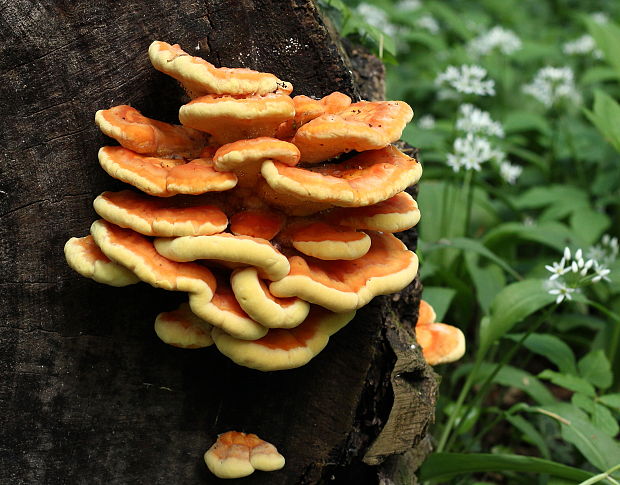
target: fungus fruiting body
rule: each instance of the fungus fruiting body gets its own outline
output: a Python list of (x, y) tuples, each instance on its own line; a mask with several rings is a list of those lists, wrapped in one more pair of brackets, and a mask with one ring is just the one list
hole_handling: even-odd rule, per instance
[(218, 436), (217, 440), (204, 455), (205, 462), (210, 471), (219, 478), (229, 479), (246, 477), (256, 470), (268, 472), (278, 470), (284, 467), (285, 459), (278, 451), (275, 446), (261, 439), (256, 435), (233, 431), (229, 431)]
[(464, 355), (466, 344), (464, 335), (460, 329), (454, 326), (442, 323), (435, 322), (436, 318), (436, 313), (430, 304), (423, 300), (420, 303), (418, 320), (415, 327), (417, 341), (422, 348), (424, 358), (431, 365), (436, 365), (453, 362), (459, 359)]
[[(158, 314), (154, 330), (163, 342), (181, 348), (214, 347), (238, 364), (264, 371), (292, 369), (308, 363), (328, 344), (329, 338), (353, 319), (355, 312), (376, 296), (403, 290), (417, 275), (418, 259), (393, 233), (411, 228), (421, 217), (416, 202), (405, 190), (420, 179), (422, 165), (393, 145), (414, 113), (406, 103), (398, 101), (378, 102), (354, 101), (338, 91), (317, 99), (302, 95), (291, 96), (292, 86), (275, 75), (244, 69), (217, 68), (203, 59), (189, 55), (178, 46), (156, 41), (148, 50), (153, 67), (181, 82), (191, 99), (179, 109), (179, 125), (152, 120), (126, 104), (98, 111), (94, 119), (101, 130), (121, 145), (100, 148), (99, 163), (107, 173), (136, 189), (101, 193), (93, 204), (101, 219), (93, 223), (89, 237), (68, 240), (65, 251), (68, 264), (80, 274), (106, 284), (121, 286), (142, 281), (161, 289), (187, 293), (187, 303), (175, 310)], [(226, 476), (238, 461), (236, 436), (230, 456), (217, 450), (210, 454)], [(244, 473), (263, 468), (255, 461), (273, 456), (253, 450), (254, 464), (243, 458)]]

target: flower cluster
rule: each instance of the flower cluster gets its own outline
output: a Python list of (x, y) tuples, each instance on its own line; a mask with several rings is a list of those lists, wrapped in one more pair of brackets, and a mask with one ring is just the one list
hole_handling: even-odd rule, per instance
[(486, 55), (496, 50), (508, 56), (521, 48), (522, 43), (519, 37), (512, 31), (504, 28), (500, 26), (496, 26), (480, 35), (469, 42), (468, 49), (473, 55)]
[(460, 66), (448, 66), (446, 70), (438, 75), (434, 82), (437, 87), (447, 87), (452, 89), (459, 93), (483, 96), (488, 95), (495, 95), (495, 81), (490, 79), (485, 79), (487, 75), (487, 70), (477, 65), (462, 65)]
[(447, 154), (447, 163), (456, 173), (462, 169), (480, 171), (481, 164), (491, 160), (497, 157), (498, 153), (492, 146), (488, 139), (468, 132), (465, 137), (460, 137), (455, 139), (453, 145), (453, 153)]
[(434, 34), (438, 33), (440, 29), (439, 25), (437, 21), (431, 14), (426, 14), (421, 16), (415, 21), (415, 25), (420, 28), (428, 31)]
[(422, 2), (419, 0), (401, 0), (394, 6), (396, 10), (401, 11), (412, 12), (417, 10), (422, 7)]
[(499, 171), (501, 178), (509, 184), (514, 185), (524, 169), (521, 166), (513, 164), (507, 161), (502, 161), (500, 164)]
[(356, 12), (370, 25), (377, 28), (387, 35), (394, 36), (399, 28), (390, 22), (386, 13), (384, 10), (374, 5), (366, 3), (361, 3), (356, 7)]
[(436, 121), (433, 115), (429, 114), (428, 114), (421, 116), (418, 120), (418, 126), (423, 129), (433, 129), (435, 126)]
[(548, 66), (539, 70), (531, 83), (523, 86), (523, 91), (532, 96), (549, 108), (556, 104), (563, 99), (571, 99), (576, 102), (580, 102), (580, 96), (575, 87), (574, 78), (574, 73), (570, 67), (565, 67), (559, 68)]
[[(550, 294), (556, 296), (556, 303), (560, 303), (564, 300), (572, 300), (572, 295), (588, 285), (600, 282), (601, 280), (610, 281), (609, 276), (611, 271), (608, 266), (614, 261), (618, 253), (618, 238), (610, 238), (607, 234), (603, 239), (601, 245), (594, 246), (588, 250), (585, 259), (583, 249), (577, 249), (573, 254), (567, 246), (564, 250), (563, 256), (559, 262), (554, 262), (550, 265), (546, 265), (545, 269), (551, 273), (547, 282), (547, 289)], [(591, 256), (596, 256), (600, 259)]]
[(593, 37), (586, 34), (572, 41), (567, 42), (562, 45), (563, 53), (569, 55), (585, 55), (592, 54), (596, 58), (602, 58), (602, 52), (597, 48), (596, 43)]
[(456, 129), (464, 132), (499, 137), (504, 137), (504, 131), (501, 123), (492, 120), (489, 113), (481, 110), (471, 104), (462, 104), (459, 109), (459, 113), (460, 115), (456, 123)]

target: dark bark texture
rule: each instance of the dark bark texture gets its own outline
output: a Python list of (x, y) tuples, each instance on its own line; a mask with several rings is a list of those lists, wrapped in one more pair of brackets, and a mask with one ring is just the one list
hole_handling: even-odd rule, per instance
[[(103, 286), (74, 274), (64, 262), (63, 246), (68, 237), (85, 235), (96, 216), (91, 204), (96, 194), (123, 186), (99, 169), (97, 149), (108, 142), (92, 122), (96, 110), (129, 103), (151, 117), (175, 122), (184, 94), (175, 81), (151, 68), (145, 51), (153, 39), (169, 41), (220, 66), (247, 67), (271, 72), (293, 83), (296, 93), (320, 97), (338, 89), (353, 96), (380, 97), (380, 65), (360, 52), (351, 52), (357, 68), (354, 77), (350, 59), (326, 28), (311, 0), (166, 1), (56, 0), (46, 2), (0, 1), (0, 409), (0, 484), (193, 484), (220, 483), (208, 471), (201, 456), (220, 433), (232, 429), (254, 433), (277, 445), (288, 461), (283, 470), (268, 474), (259, 472), (238, 482), (250, 484), (375, 483), (398, 468), (396, 483), (413, 483), (413, 474), (394, 455), (418, 449), (433, 415), (436, 387), (435, 376), (421, 358), (410, 329), (416, 318), (420, 287), (417, 281), (400, 294), (375, 299), (305, 368), (265, 374), (236, 366), (212, 348), (194, 351), (165, 347), (151, 329), (156, 313), (174, 308), (184, 297), (140, 284), (120, 289)], [(415, 247), (415, 230), (403, 235), (411, 249)], [(355, 84), (364, 79), (373, 80), (373, 89)]]

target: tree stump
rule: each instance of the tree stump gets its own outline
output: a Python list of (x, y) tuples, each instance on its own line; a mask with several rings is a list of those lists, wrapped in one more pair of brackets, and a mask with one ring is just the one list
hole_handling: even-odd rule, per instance
[[(97, 163), (97, 149), (108, 142), (93, 123), (94, 111), (120, 104), (132, 104), (148, 116), (175, 123), (184, 94), (175, 81), (151, 68), (145, 50), (154, 39), (175, 43), (217, 65), (265, 70), (293, 83), (296, 95), (323, 96), (337, 89), (356, 98), (378, 96), (376, 79), (381, 79), (380, 62), (354, 51), (356, 77), (341, 44), (332, 37), (311, 0), (167, 1), (56, 0), (40, 3), (15, 0), (0, 2), (0, 100), (0, 219), (1, 294), (0, 319), (1, 364), (0, 369), (0, 482), (16, 484), (171, 484), (220, 483), (205, 467), (202, 455), (219, 433), (232, 429), (254, 433), (275, 444), (288, 460), (284, 469), (269, 474), (258, 472), (242, 481), (247, 484), (376, 483), (387, 474), (398, 483), (414, 483), (413, 470), (396, 466), (394, 455), (427, 449), (419, 445), (433, 416), (436, 388), (435, 376), (421, 357), (412, 335), (421, 288), (417, 280), (400, 294), (374, 299), (348, 326), (332, 338), (327, 348), (307, 366), (295, 370), (265, 373), (239, 367), (212, 349), (191, 351), (167, 347), (158, 340), (152, 328), (156, 313), (174, 308), (183, 296), (141, 285), (120, 289), (103, 286), (74, 274), (65, 263), (62, 246), (69, 237), (85, 235), (96, 216), (91, 202), (101, 191), (118, 189), (123, 185), (107, 176)], [(401, 235), (411, 249), (415, 249), (415, 230)], [(374, 79), (372, 90), (356, 84), (356, 79)]]

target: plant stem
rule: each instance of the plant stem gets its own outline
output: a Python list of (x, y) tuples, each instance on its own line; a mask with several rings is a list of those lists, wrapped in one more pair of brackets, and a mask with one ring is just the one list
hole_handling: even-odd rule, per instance
[(471, 220), (471, 215), (473, 203), (473, 187), (472, 189), (474, 172), (473, 170), (468, 170), (465, 178), (463, 190), (466, 196), (466, 208), (464, 228), (464, 233), (465, 237), (469, 237), (469, 228)]
[[(484, 358), (484, 354), (478, 356), (472, 370), (468, 376), (464, 385), (457, 399), (454, 410), (450, 416), (443, 431), (437, 446), (437, 453), (449, 448), (462, 425), (462, 421), (456, 428), (454, 434), (450, 435), (452, 430), (463, 406), (466, 397), (473, 384)], [(493, 370), (484, 380), (481, 387), (469, 408), (464, 414), (465, 416), (474, 407), (478, 405), (484, 398), (493, 380), (503, 366), (507, 364), (521, 347), (524, 341), (543, 324), (559, 305), (555, 304), (547, 309), (528, 330), (519, 341), (515, 343)]]
[(438, 443), (436, 452), (443, 452), (447, 442), (451, 431), (455, 423), (468, 392), (472, 386), (483, 359), (478, 359), (475, 363), (465, 382), (457, 399), (454, 410), (450, 415)]

